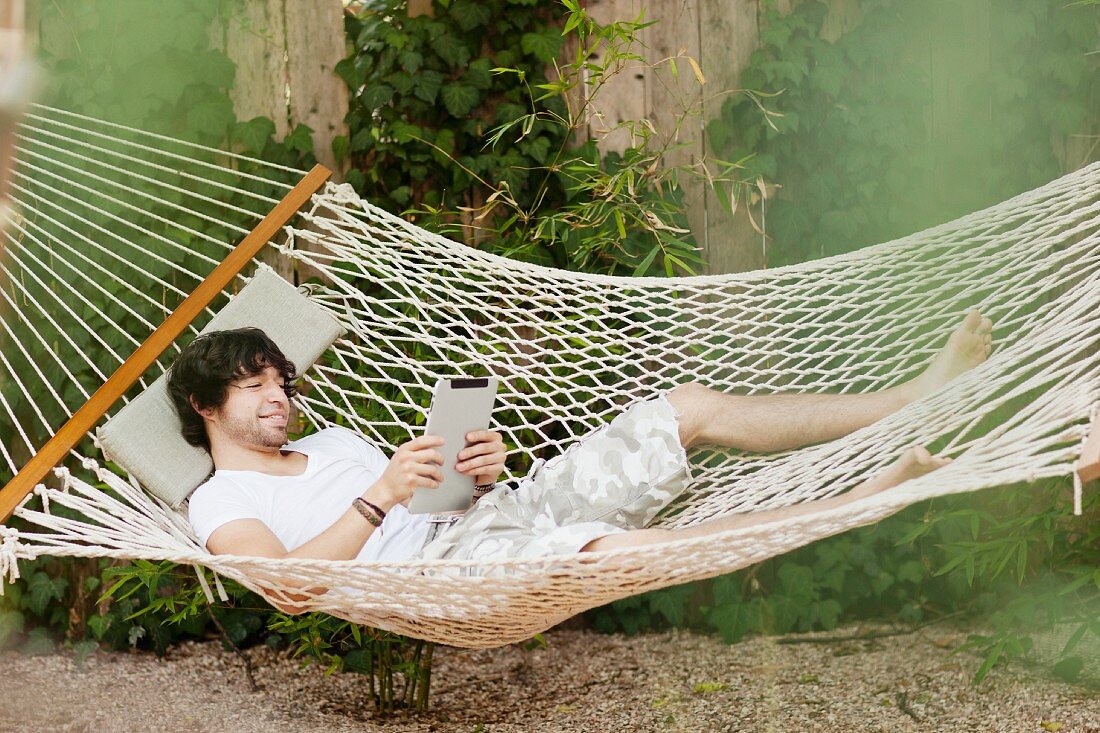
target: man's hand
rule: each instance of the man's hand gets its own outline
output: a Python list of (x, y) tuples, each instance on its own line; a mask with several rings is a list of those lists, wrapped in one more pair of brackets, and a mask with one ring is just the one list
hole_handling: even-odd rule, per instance
[(485, 485), (495, 483), (504, 470), (506, 457), (504, 442), (502, 436), (494, 431), (485, 430), (471, 432), (466, 434), (467, 446), (458, 453), (455, 469), (461, 473), (474, 476), (476, 485)]
[[(416, 488), (437, 488), (443, 480), (442, 473), (439, 469), (443, 461), (443, 456), (436, 448), (443, 445), (443, 438), (436, 436), (421, 436), (400, 445), (389, 461), (386, 469), (372, 488), (377, 487), (392, 501), (391, 505), (399, 503), (406, 506)], [(389, 506), (382, 506), (384, 511), (388, 511)]]

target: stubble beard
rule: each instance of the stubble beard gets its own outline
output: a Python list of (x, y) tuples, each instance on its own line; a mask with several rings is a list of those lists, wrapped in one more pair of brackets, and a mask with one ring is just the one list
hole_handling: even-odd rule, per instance
[(280, 448), (287, 443), (288, 436), (286, 428), (278, 428), (266, 427), (259, 422), (259, 418), (244, 419), (235, 417), (228, 417), (222, 420), (221, 429), (226, 436), (238, 444), (256, 446), (267, 448)]

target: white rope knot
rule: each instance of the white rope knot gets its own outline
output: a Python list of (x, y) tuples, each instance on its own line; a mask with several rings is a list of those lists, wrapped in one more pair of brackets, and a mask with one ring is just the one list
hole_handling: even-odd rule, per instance
[[(278, 243), (274, 241), (269, 242), (268, 246), (273, 248), (280, 253), (288, 257), (292, 257), (296, 254), (297, 246), (297, 241), (296, 230), (290, 226), (286, 226), (282, 229), (286, 234), (285, 241)], [(309, 215), (303, 213), (302, 216), (309, 219)]]
[(330, 197), (342, 203), (353, 204), (355, 208), (360, 208), (362, 201), (350, 183), (342, 183), (340, 184), (331, 184), (325, 192), (325, 197)]
[(19, 533), (16, 529), (0, 525), (0, 536), (2, 540), (0, 544), (0, 595), (3, 595), (8, 583), (14, 583), (20, 576), (18, 565)]
[(100, 468), (98, 463), (94, 458), (84, 457), (81, 462), (82, 467), (86, 470), (98, 474), (99, 468)]

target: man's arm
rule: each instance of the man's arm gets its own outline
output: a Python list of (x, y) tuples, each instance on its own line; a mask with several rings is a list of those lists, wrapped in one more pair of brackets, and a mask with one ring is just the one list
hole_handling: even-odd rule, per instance
[[(214, 554), (230, 554), (257, 557), (344, 560), (355, 559), (376, 528), (352, 506), (338, 520), (315, 537), (292, 551), (287, 551), (284, 545), (268, 526), (258, 519), (238, 519), (224, 524), (212, 533), (207, 542), (207, 549)], [(363, 494), (363, 498), (387, 512), (397, 503), (385, 488), (376, 483)], [(281, 602), (269, 592), (264, 591), (270, 601), (281, 610), (292, 615), (304, 612), (306, 607)], [(314, 596), (328, 592), (325, 587), (311, 587), (306, 590)], [(311, 596), (287, 593), (286, 597), (294, 601), (305, 601)], [(305, 584), (279, 579), (284, 586), (305, 588)]]
[[(289, 552), (268, 526), (258, 519), (240, 519), (228, 522), (210, 534), (206, 547), (211, 553), (274, 558), (307, 558), (333, 560), (351, 560), (357, 556), (376, 528), (353, 507), (349, 507), (337, 521), (309, 541)], [(387, 512), (395, 505), (408, 499), (416, 488), (436, 488), (442, 481), (442, 455), (435, 448), (443, 444), (443, 439), (433, 436), (422, 436), (400, 445), (378, 480), (362, 494), (362, 498)], [(315, 596), (327, 592), (327, 588), (315, 587), (267, 576), (283, 585), (303, 589)], [(307, 607), (284, 603), (265, 591), (270, 601), (284, 612), (296, 614), (306, 611)], [(295, 594), (284, 594), (293, 601), (306, 601), (311, 596)]]

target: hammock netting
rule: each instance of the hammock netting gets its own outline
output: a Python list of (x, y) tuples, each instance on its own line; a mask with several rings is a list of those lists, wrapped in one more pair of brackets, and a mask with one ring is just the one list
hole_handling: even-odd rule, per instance
[[(0, 571), (17, 578), (17, 560), (45, 555), (164, 560), (195, 566), (201, 582), (221, 576), (276, 596), (306, 583), (329, 588), (306, 605), (349, 620), (451, 645), (484, 648), (522, 640), (576, 613), (633, 594), (730, 572), (853, 527), (871, 523), (931, 497), (1072, 474), (1100, 392), (1100, 164), (1094, 164), (993, 207), (913, 235), (846, 255), (755, 273), (673, 278), (624, 278), (569, 272), (509, 260), (435, 235), (362, 201), (349, 186), (329, 184), (271, 247), (268, 262), (310, 276), (311, 296), (349, 330), (308, 373), (299, 408), (309, 429), (336, 423), (353, 427), (388, 452), (422, 430), (435, 380), (442, 375), (501, 376), (495, 422), (510, 447), (508, 480), (520, 479), (535, 459), (551, 457), (631, 403), (688, 380), (743, 394), (870, 391), (900, 384), (920, 372), (969, 308), (978, 307), (996, 323), (994, 353), (985, 363), (895, 414), (833, 442), (766, 456), (710, 447), (691, 451), (693, 482), (686, 493), (658, 517), (654, 526), (685, 527), (726, 515), (779, 507), (834, 495), (875, 474), (916, 442), (956, 459), (950, 465), (869, 498), (816, 514), (646, 548), (518, 560), (385, 563), (213, 556), (197, 543), (185, 516), (148, 494), (121, 469), (102, 460), (90, 435), (15, 512), (18, 521), (1, 528)], [(38, 106), (22, 130), (13, 196), (22, 213), (0, 238), (0, 449), (9, 479), (302, 175), (297, 171)], [(178, 345), (126, 397), (133, 397), (172, 363)], [(209, 311), (191, 326), (195, 333), (213, 313)]]

